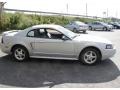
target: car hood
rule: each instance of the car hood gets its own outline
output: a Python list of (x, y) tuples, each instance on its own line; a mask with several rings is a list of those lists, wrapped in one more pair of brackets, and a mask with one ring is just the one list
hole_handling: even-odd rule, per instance
[(82, 41), (95, 42), (103, 43), (112, 44), (112, 42), (104, 38), (96, 36), (88, 35), (87, 35), (83, 34), (85, 35), (80, 35), (73, 39), (77, 41)]
[(108, 27), (112, 27), (112, 25), (108, 25)]

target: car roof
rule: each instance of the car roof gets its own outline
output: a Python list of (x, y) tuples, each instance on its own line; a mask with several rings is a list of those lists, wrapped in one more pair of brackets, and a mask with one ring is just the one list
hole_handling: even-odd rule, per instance
[(33, 30), (37, 28), (52, 28), (57, 30), (63, 32), (60, 28), (63, 26), (52, 24), (41, 24), (39, 25), (35, 25), (27, 28), (23, 30), (18, 33), (20, 35), (26, 35), (26, 33), (27, 33), (31, 30)]
[[(55, 24), (41, 24), (41, 25), (35, 25), (26, 29), (25, 32), (28, 32), (28, 31), (33, 29), (33, 30), (37, 28), (51, 28), (51, 29), (54, 29), (61, 32), (64, 33), (65, 31), (63, 29), (67, 29), (59, 25), (55, 25)], [(67, 30), (68, 30), (68, 29)]]
[(62, 27), (60, 25), (50, 24), (43, 24), (39, 25), (35, 25), (31, 27), (33, 28), (57, 28)]

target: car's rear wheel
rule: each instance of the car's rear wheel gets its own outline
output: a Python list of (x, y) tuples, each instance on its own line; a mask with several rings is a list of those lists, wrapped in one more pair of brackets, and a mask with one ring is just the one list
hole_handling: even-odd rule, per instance
[(82, 63), (88, 65), (92, 65), (100, 61), (101, 59), (101, 55), (99, 51), (97, 49), (93, 48), (87, 48), (85, 49), (84, 49), (81, 53), (79, 58)]
[(13, 48), (12, 53), (13, 58), (17, 61), (23, 61), (28, 60), (29, 56), (28, 52), (25, 47), (19, 46), (17, 46)]
[(83, 33), (86, 33), (86, 30), (83, 30)]
[(91, 26), (89, 26), (89, 30), (93, 30)]

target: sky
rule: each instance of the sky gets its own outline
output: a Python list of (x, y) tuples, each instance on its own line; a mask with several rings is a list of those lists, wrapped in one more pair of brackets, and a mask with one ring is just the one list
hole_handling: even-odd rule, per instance
[[(0, 1), (7, 2), (5, 5), (5, 8), (15, 9), (30, 10), (50, 12), (67, 13), (73, 14), (86, 15), (86, 3), (87, 5), (87, 15), (90, 16), (107, 17), (107, 14), (103, 14), (103, 12), (108, 12), (108, 17), (115, 17), (120, 18), (120, 0), (0, 0)], [(68, 6), (68, 11), (67, 8), (67, 4)]]

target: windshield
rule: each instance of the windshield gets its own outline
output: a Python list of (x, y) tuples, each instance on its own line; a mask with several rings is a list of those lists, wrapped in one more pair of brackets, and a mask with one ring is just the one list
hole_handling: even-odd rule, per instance
[(110, 25), (108, 24), (103, 22), (99, 22), (104, 25)]
[(75, 23), (81, 25), (86, 25), (84, 23), (79, 21), (75, 21)]
[(59, 27), (59, 28), (61, 31), (63, 33), (67, 36), (72, 39), (76, 37), (78, 35), (69, 30), (63, 27)]
[(119, 25), (119, 23), (117, 22), (114, 23), (117, 25)]

